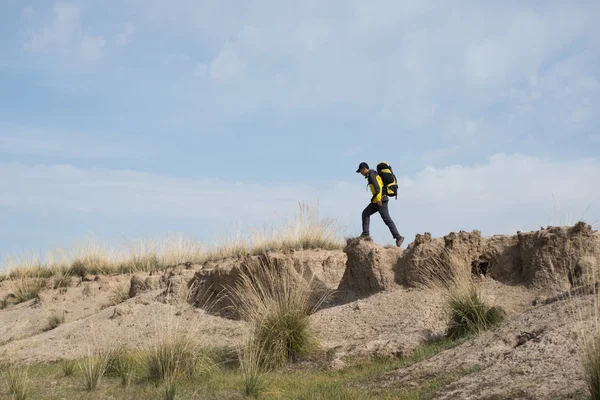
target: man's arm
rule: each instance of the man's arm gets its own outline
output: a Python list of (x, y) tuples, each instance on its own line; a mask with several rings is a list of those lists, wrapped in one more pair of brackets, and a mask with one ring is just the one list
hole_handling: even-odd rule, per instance
[(374, 171), (370, 171), (369, 176), (369, 180), (370, 182), (373, 186), (374, 190), (374, 194), (371, 200), (372, 203), (379, 203), (381, 200), (382, 193), (382, 189), (378, 183), (377, 178), (377, 173)]

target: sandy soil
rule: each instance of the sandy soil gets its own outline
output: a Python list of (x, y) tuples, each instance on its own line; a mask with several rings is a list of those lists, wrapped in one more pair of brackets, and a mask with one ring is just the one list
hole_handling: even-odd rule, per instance
[(582, 332), (591, 332), (594, 326), (590, 318), (579, 318), (575, 308), (590, 309), (593, 300), (589, 297), (578, 299), (572, 304), (561, 302), (536, 307), (519, 315), (515, 315), (499, 327), (459, 346), (441, 353), (430, 359), (406, 368), (391, 372), (378, 379), (374, 384), (384, 386), (418, 386), (420, 380), (438, 374), (472, 370), (473, 372), (446, 386), (438, 395), (438, 399), (555, 399), (580, 398), (585, 393), (578, 339), (582, 337)]

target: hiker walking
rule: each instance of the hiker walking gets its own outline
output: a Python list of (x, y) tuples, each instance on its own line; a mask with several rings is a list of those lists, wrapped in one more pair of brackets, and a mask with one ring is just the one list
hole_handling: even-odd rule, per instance
[(382, 162), (377, 165), (377, 171), (370, 169), (366, 162), (361, 162), (356, 172), (361, 174), (367, 179), (368, 185), (373, 195), (369, 205), (362, 211), (362, 231), (361, 238), (370, 238), (369, 228), (370, 222), (370, 216), (378, 212), (389, 229), (396, 242), (396, 246), (400, 247), (404, 239), (399, 233), (393, 221), (390, 216), (388, 208), (389, 196), (397, 196), (397, 182), (389, 164)]

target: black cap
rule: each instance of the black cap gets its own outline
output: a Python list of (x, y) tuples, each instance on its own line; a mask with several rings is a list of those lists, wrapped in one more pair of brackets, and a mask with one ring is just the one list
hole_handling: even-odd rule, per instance
[(366, 168), (369, 169), (369, 167), (367, 163), (365, 162), (361, 162), (359, 165), (359, 166), (356, 172), (359, 173), (362, 168)]

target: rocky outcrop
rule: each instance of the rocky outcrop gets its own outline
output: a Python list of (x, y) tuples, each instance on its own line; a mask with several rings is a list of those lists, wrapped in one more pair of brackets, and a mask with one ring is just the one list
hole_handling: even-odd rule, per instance
[(130, 282), (129, 297), (131, 298), (136, 296), (149, 290), (149, 289), (143, 277), (137, 274), (132, 277)]
[(600, 236), (598, 232), (593, 230), (590, 225), (580, 222), (571, 227), (550, 227), (533, 232), (525, 233), (518, 232), (519, 248), (523, 275), (522, 279), (525, 284), (535, 287), (564, 287), (570, 274), (571, 281), (581, 279), (582, 269), (588, 269), (587, 274), (591, 273), (590, 268), (594, 268), (600, 256)]
[(495, 235), (488, 238), (484, 250), (475, 262), (473, 266), (473, 272), (488, 276), (498, 281), (509, 284), (514, 284), (522, 282), (522, 269), (519, 248), (519, 241), (516, 235)]
[(506, 284), (523, 284), (537, 288), (562, 289), (567, 284), (575, 285), (597, 280), (600, 261), (600, 233), (583, 222), (570, 227), (551, 227), (528, 233), (519, 232), (515, 235), (496, 235), (484, 238), (478, 230), (453, 232), (441, 238), (433, 238), (430, 233), (417, 234), (414, 240), (403, 253), (397, 253), (390, 259), (385, 259), (387, 250), (368, 241), (350, 240), (344, 251), (348, 256), (346, 271), (338, 289), (340, 298), (344, 298), (344, 293), (370, 294), (391, 288), (395, 285), (416, 286), (421, 282), (421, 277), (426, 265), (438, 264), (442, 267), (446, 256), (455, 256), (466, 261), (465, 268), (469, 268), (475, 275), (484, 275)]
[(337, 291), (336, 297), (348, 301), (354, 299), (368, 296), (383, 290), (387, 290), (397, 285), (394, 268), (398, 263), (403, 253), (401, 249), (393, 248), (387, 249), (374, 244), (373, 242), (356, 238), (357, 239), (349, 239), (345, 248), (344, 252), (347, 256), (346, 268)]
[[(186, 301), (189, 299), (190, 291), (190, 287), (194, 276), (197, 269), (203, 267), (199, 265), (187, 264), (188, 265), (182, 264), (167, 269), (158, 282), (159, 286), (166, 289), (159, 295), (159, 299), (166, 302), (175, 300)], [(146, 284), (149, 285), (148, 281)]]
[[(268, 262), (275, 268), (282, 270), (292, 268), (306, 280), (310, 280), (316, 289), (336, 289), (335, 300), (344, 302), (403, 286), (410, 287), (418, 286), (425, 266), (431, 263), (443, 264), (446, 256), (455, 256), (466, 261), (464, 265), (474, 274), (483, 275), (506, 284), (522, 284), (538, 288), (561, 289), (569, 282), (574, 285), (586, 280), (597, 279), (600, 257), (600, 234), (583, 222), (570, 227), (551, 227), (534, 232), (484, 237), (478, 230), (453, 232), (441, 238), (433, 238), (430, 233), (417, 234), (414, 241), (404, 251), (397, 248), (385, 248), (367, 240), (349, 239), (343, 252), (337, 251), (314, 250), (243, 257), (204, 264), (193, 273), (177, 274), (172, 271), (161, 278), (161, 286), (165, 286), (170, 291), (189, 289), (191, 294), (188, 300), (198, 306), (222, 315), (233, 314), (227, 311), (233, 305), (227, 292), (233, 289), (242, 271), (251, 270), (261, 263)], [(144, 285), (132, 280), (132, 291), (147, 290)]]
[(426, 264), (431, 263), (440, 263), (444, 256), (454, 256), (469, 261), (464, 265), (468, 268), (480, 265), (479, 260), (486, 247), (486, 238), (481, 236), (480, 231), (475, 230), (471, 232), (459, 231), (458, 233), (452, 232), (442, 238), (432, 238), (431, 234), (427, 232), (423, 235), (417, 234), (414, 242), (409, 245), (405, 254), (405, 259), (400, 262), (401, 268), (405, 273), (400, 272), (396, 275), (401, 279), (397, 282), (410, 286), (414, 286), (421, 282), (421, 272)]
[(421, 271), (424, 264), (430, 262), (435, 259), (439, 258), (444, 249), (444, 240), (441, 238), (433, 238), (429, 232), (422, 234), (417, 234), (414, 241), (407, 248), (403, 258), (400, 262), (401, 266), (397, 275), (399, 278), (398, 282), (407, 285), (411, 285), (420, 281), (419, 271)]
[(231, 309), (232, 303), (229, 291), (233, 290), (238, 279), (242, 271), (244, 259), (227, 259), (214, 266), (207, 266), (197, 271), (196, 272), (191, 285), (189, 301), (197, 307), (204, 309), (208, 312), (224, 316), (236, 317)]

